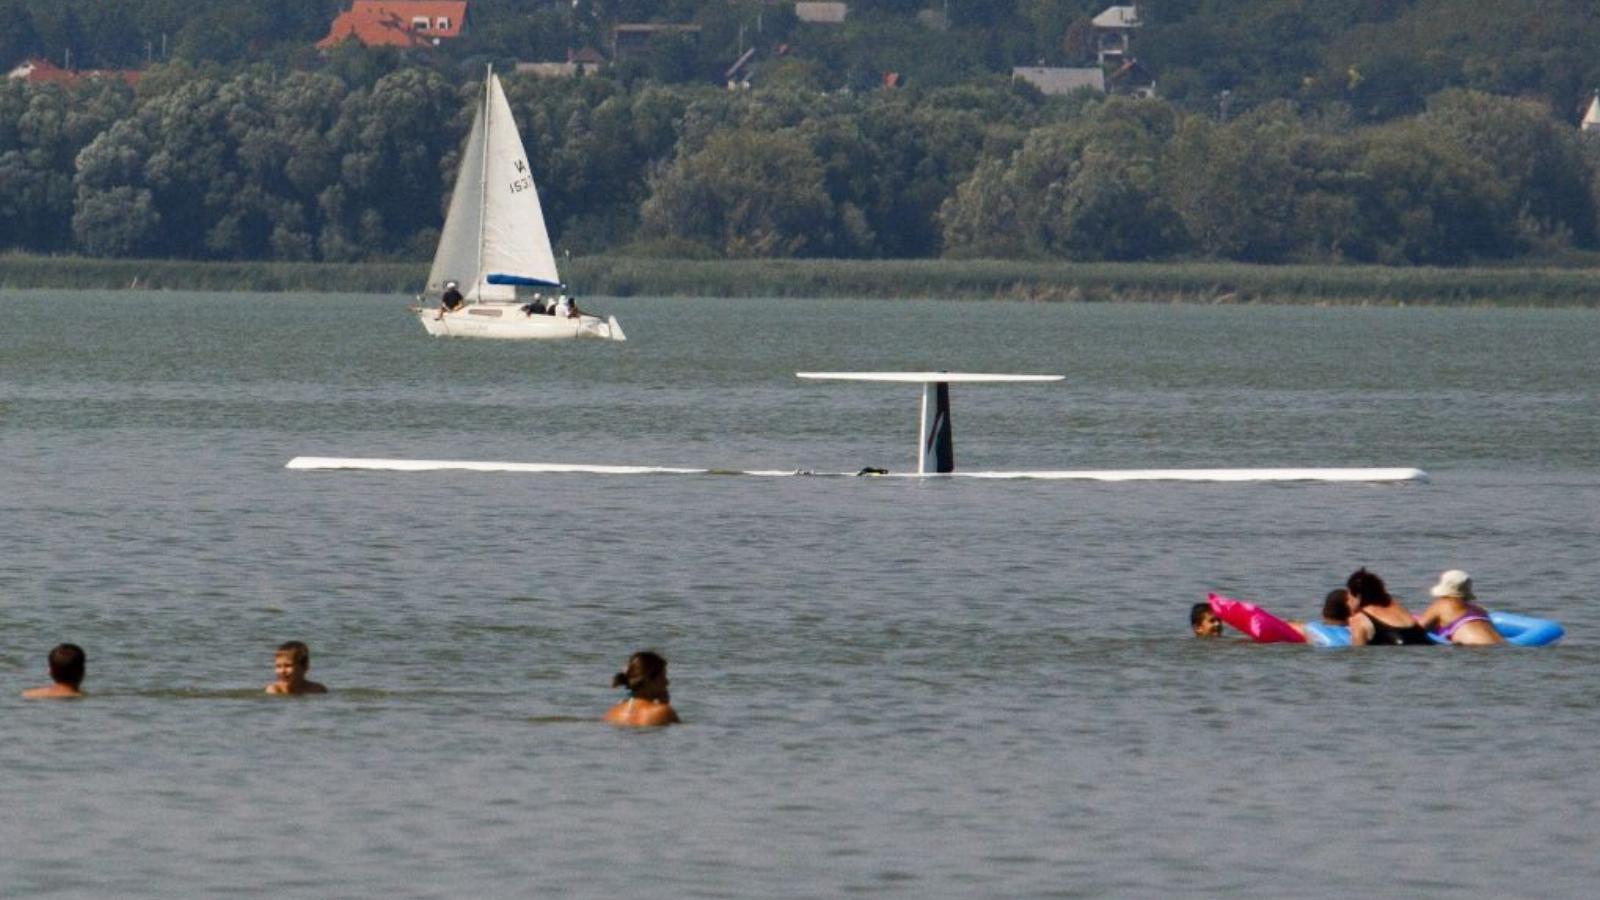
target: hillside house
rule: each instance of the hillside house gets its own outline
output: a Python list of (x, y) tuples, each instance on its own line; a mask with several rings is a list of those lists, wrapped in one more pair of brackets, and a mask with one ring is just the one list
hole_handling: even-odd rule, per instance
[(349, 40), (371, 47), (427, 48), (440, 45), (441, 41), (459, 37), (465, 24), (468, 4), (463, 0), (353, 0), (351, 8), (335, 17), (328, 34), (315, 45), (320, 49), (327, 49)]
[(1128, 57), (1105, 77), (1109, 92), (1117, 95), (1144, 98), (1152, 98), (1156, 95), (1154, 74), (1133, 57)]
[(657, 36), (675, 34), (698, 37), (702, 29), (700, 25), (690, 24), (644, 23), (626, 23), (614, 26), (612, 30), (611, 60), (619, 60), (632, 56), (638, 56), (648, 51), (650, 41)]
[(59, 67), (47, 60), (35, 58), (27, 60), (10, 70), (6, 76), (8, 80), (19, 80), (29, 84), (57, 84), (70, 87), (90, 79), (114, 79), (123, 81), (131, 87), (137, 85), (142, 73), (136, 70), (70, 70)]
[(1060, 96), (1085, 88), (1102, 93), (1106, 91), (1105, 71), (1097, 67), (1072, 68), (1060, 67), (1014, 67), (1012, 71), (1012, 82), (1021, 81), (1031, 84), (1046, 96)]
[(1102, 65), (1119, 65), (1131, 55), (1132, 32), (1142, 26), (1136, 6), (1110, 6), (1091, 20), (1096, 36), (1097, 62)]
[(803, 23), (829, 25), (843, 25), (848, 15), (848, 4), (841, 2), (795, 2), (794, 7), (796, 18)]
[(568, 50), (566, 62), (517, 62), (513, 70), (518, 74), (523, 74), (545, 78), (555, 78), (583, 76), (597, 73), (606, 63), (605, 57), (593, 48), (585, 48), (576, 51)]

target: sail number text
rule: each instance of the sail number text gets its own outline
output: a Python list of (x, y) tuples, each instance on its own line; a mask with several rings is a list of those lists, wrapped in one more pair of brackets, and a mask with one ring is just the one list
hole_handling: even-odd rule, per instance
[(511, 194), (533, 189), (533, 185), (531, 177), (525, 177), (510, 182), (510, 188)]

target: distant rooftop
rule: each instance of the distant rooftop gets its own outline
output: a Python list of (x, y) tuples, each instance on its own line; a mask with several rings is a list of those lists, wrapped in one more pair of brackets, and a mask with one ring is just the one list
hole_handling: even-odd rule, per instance
[(130, 86), (137, 85), (142, 73), (136, 70), (70, 70), (59, 67), (47, 60), (34, 58), (27, 60), (10, 70), (6, 77), (10, 80), (20, 80), (32, 84), (60, 84), (66, 86), (75, 85), (86, 79), (114, 79), (123, 81)]
[(1105, 92), (1105, 75), (1103, 70), (1097, 67), (1075, 68), (1049, 67), (1015, 67), (1012, 71), (1013, 81), (1021, 80), (1033, 85), (1046, 95), (1054, 96), (1063, 95), (1086, 88), (1099, 92)]
[(1092, 23), (1095, 27), (1120, 29), (1141, 27), (1142, 23), (1139, 19), (1136, 6), (1132, 5), (1125, 6), (1111, 6), (1093, 18)]
[(815, 24), (842, 24), (846, 19), (848, 12), (848, 4), (843, 2), (797, 2), (794, 6), (795, 15), (800, 21)]
[(315, 45), (319, 48), (328, 48), (348, 40), (354, 40), (366, 46), (422, 47), (435, 46), (443, 39), (459, 37), (467, 14), (467, 2), (463, 0), (353, 0), (351, 8), (335, 17), (326, 36)]

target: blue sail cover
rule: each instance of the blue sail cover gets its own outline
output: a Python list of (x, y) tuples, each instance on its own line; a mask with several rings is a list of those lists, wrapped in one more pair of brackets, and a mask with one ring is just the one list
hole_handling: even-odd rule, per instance
[(494, 285), (528, 286), (539, 287), (557, 287), (561, 284), (556, 281), (543, 280), (525, 276), (499, 273), (492, 273), (486, 276), (486, 283)]

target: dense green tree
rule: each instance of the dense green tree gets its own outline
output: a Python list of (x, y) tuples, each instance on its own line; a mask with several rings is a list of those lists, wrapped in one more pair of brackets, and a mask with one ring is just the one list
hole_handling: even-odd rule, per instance
[(1361, 134), (1357, 142), (1359, 153), (1354, 170), (1360, 228), (1349, 251), (1354, 258), (1388, 264), (1454, 264), (1473, 258), (1510, 256), (1515, 249), (1515, 209), (1509, 192), (1495, 177), (1491, 169), (1437, 129), (1419, 121), (1408, 121), (1384, 125)]
[(1171, 202), (1195, 248), (1206, 256), (1261, 262), (1281, 261), (1295, 250), (1291, 234), (1301, 173), (1292, 160), (1294, 143), (1304, 134), (1304, 128), (1287, 109), (1264, 110), (1250, 117), (1221, 125), (1199, 116), (1186, 118), (1165, 151), (1163, 176)]
[(699, 243), (731, 258), (824, 255), (833, 248), (836, 212), (821, 184), (822, 167), (804, 142), (791, 134), (739, 129), (715, 134), (699, 152), (680, 158), (653, 181), (651, 195), (640, 212), (646, 237), (676, 238)]
[(1523, 237), (1528, 241), (1573, 240), (1590, 247), (1595, 242), (1596, 212), (1588, 187), (1595, 174), (1582, 154), (1578, 132), (1552, 118), (1542, 104), (1456, 89), (1431, 97), (1425, 118), (1473, 156), (1488, 165), (1516, 203)]
[(102, 132), (129, 112), (132, 95), (119, 81), (92, 81), (72, 91), (53, 86), (31, 89), (16, 81), (0, 85), (0, 235), (6, 235), (5, 245), (54, 252), (69, 247), (73, 198), (72, 173), (77, 154)]
[(1093, 259), (1130, 259), (1160, 257), (1182, 249), (1186, 241), (1181, 220), (1166, 198), (1158, 176), (1164, 141), (1177, 125), (1171, 107), (1152, 101), (1111, 101), (1083, 120), (1037, 127), (1003, 163), (994, 158), (984, 160), (944, 205), (940, 213), (947, 250), (956, 255), (988, 255)]

